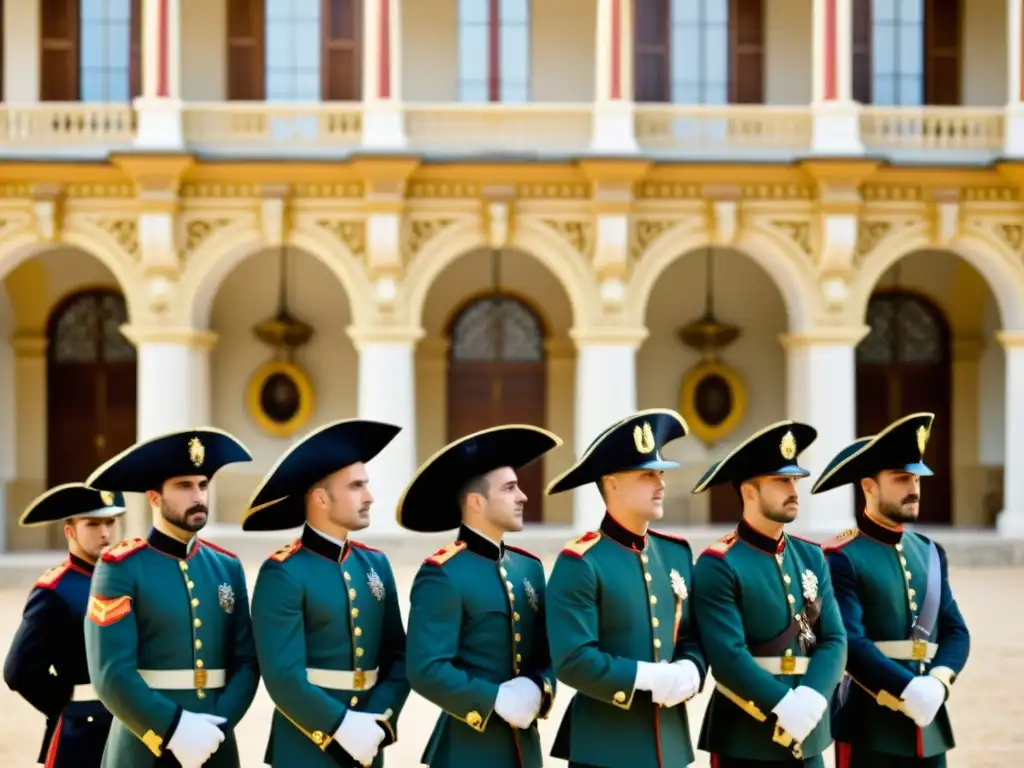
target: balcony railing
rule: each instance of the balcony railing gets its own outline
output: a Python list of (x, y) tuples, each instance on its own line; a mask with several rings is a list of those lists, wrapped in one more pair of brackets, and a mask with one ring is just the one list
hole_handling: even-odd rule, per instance
[[(447, 156), (516, 154), (530, 156), (586, 155), (592, 150), (597, 122), (607, 118), (591, 104), (439, 104), (407, 103), (401, 106), (407, 151)], [(184, 150), (223, 156), (339, 156), (373, 145), (373, 137), (364, 134), (364, 105), (357, 103), (190, 102), (183, 105), (181, 122)], [(635, 105), (633, 125), (639, 152), (670, 159), (788, 160), (814, 153), (814, 110), (808, 106), (741, 105), (692, 106), (643, 103)], [(860, 138), (865, 152), (899, 161), (989, 161), (1006, 152), (1008, 121), (1002, 108), (948, 107), (907, 108), (864, 106), (859, 113)], [(140, 116), (130, 105), (43, 102), (34, 104), (0, 104), (0, 157), (96, 158), (135, 147)]]

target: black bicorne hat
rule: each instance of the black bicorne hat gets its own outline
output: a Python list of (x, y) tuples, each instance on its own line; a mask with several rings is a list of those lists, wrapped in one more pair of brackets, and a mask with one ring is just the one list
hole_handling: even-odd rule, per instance
[(660, 454), (665, 444), (688, 435), (688, 427), (684, 419), (676, 412), (668, 409), (648, 409), (636, 413), (615, 423), (599, 435), (590, 445), (576, 464), (549, 484), (546, 493), (552, 495), (598, 481), (601, 477), (625, 471), (650, 469), (659, 470), (675, 469), (681, 466), (677, 462), (666, 460)]
[(329, 475), (355, 463), (368, 462), (379, 454), (401, 431), (401, 427), (385, 423), (356, 419), (347, 419), (330, 423), (315, 430), (290, 447), (263, 479), (255, 491), (242, 520), (242, 528), (247, 531), (291, 529), (305, 523), (305, 496), (309, 489)]
[(106, 518), (118, 517), (124, 513), (126, 508), (123, 494), (119, 492), (99, 491), (88, 487), (83, 483), (67, 483), (50, 489), (35, 499), (25, 510), (19, 520), (19, 526), (28, 527), (66, 520), (73, 517)]
[(816, 429), (807, 424), (786, 420), (765, 427), (734, 448), (726, 457), (709, 467), (691, 492), (697, 495), (711, 487), (725, 483), (740, 483), (758, 476), (781, 476), (806, 477), (811, 473), (798, 465), (797, 460), (800, 453), (813, 443), (817, 436)]
[(239, 440), (225, 431), (209, 427), (199, 427), (156, 437), (136, 444), (109, 460), (93, 472), (86, 481), (87, 486), (101, 490), (144, 493), (151, 490), (159, 491), (167, 480), (174, 477), (201, 476), (212, 479), (215, 473), (228, 464), (252, 461), (251, 453)]
[(444, 447), (421, 466), (399, 500), (396, 517), (399, 524), (409, 530), (426, 533), (450, 530), (460, 526), (461, 518), (458, 495), (468, 481), (502, 467), (519, 470), (539, 459), (546, 453), (562, 444), (562, 440), (552, 433), (538, 427), (527, 425), (506, 425), (483, 430), (466, 436)]
[(923, 456), (930, 434), (935, 414), (922, 412), (906, 416), (894, 422), (874, 436), (859, 439), (843, 449), (831, 460), (814, 485), (812, 493), (820, 493), (873, 476), (884, 470), (899, 470), (922, 476), (930, 476), (934, 473), (924, 462)]

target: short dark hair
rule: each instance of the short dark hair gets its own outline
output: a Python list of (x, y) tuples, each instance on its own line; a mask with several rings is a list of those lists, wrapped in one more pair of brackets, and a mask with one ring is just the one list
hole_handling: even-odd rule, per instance
[(459, 491), (458, 496), (458, 502), (461, 509), (464, 506), (469, 495), (475, 493), (479, 494), (487, 498), (489, 494), (490, 486), (488, 475), (485, 474), (474, 477), (465, 482)]

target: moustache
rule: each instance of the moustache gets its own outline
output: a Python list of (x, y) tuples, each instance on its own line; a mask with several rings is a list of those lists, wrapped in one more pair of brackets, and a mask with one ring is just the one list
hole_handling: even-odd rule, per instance
[(902, 505), (910, 504), (919, 503), (919, 496), (916, 494), (911, 494), (903, 498), (901, 503)]
[(784, 503), (784, 505), (794, 504), (798, 504), (799, 502), (798, 496), (792, 496), (788, 497)]
[(208, 516), (208, 509), (206, 505), (202, 504), (196, 504), (188, 510), (186, 514), (189, 515), (197, 514), (201, 513)]

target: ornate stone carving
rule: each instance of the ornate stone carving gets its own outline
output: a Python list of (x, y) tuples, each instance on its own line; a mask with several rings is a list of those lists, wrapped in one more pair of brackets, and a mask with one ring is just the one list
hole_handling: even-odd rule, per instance
[(998, 223), (995, 227), (996, 234), (1016, 253), (1021, 254), (1024, 250), (1024, 225), (1013, 223)]
[(293, 191), (294, 197), (305, 198), (361, 198), (364, 193), (364, 185), (360, 182), (352, 182), (326, 183), (305, 183), (295, 185)]
[(186, 254), (190, 254), (197, 250), (202, 244), (206, 240), (217, 231), (231, 224), (231, 218), (217, 218), (213, 219), (194, 219), (186, 223), (184, 227), (185, 231), (184, 245)]
[(479, 195), (480, 185), (474, 182), (417, 181), (409, 184), (407, 190), (407, 197), (411, 199), (476, 199)]
[(408, 233), (406, 239), (407, 252), (410, 259), (415, 257), (429, 241), (456, 221), (452, 218), (443, 218), (441, 219), (411, 219), (408, 224)]
[(641, 182), (635, 185), (634, 198), (645, 200), (695, 200), (701, 198), (702, 185), (697, 183), (657, 182)]
[(639, 261), (647, 249), (656, 239), (679, 223), (679, 219), (655, 219), (642, 218), (632, 220), (629, 254), (632, 261)]
[(861, 194), (864, 201), (869, 202), (921, 202), (923, 198), (923, 191), (921, 185), (906, 185), (873, 183), (861, 185)]
[(779, 230), (792, 240), (808, 255), (813, 255), (813, 248), (812, 244), (810, 223), (806, 221), (792, 220), (773, 220), (770, 225)]
[(579, 253), (585, 256), (590, 255), (593, 226), (589, 220), (569, 219), (555, 219), (547, 218), (540, 221), (556, 232), (565, 240)]
[(259, 196), (260, 192), (259, 185), (247, 183), (219, 182), (182, 183), (179, 192), (179, 197), (188, 199), (203, 198), (223, 199), (228, 198), (254, 198)]
[(520, 184), (516, 186), (516, 196), (520, 199), (547, 199), (572, 200), (587, 199), (591, 196), (591, 185), (587, 183), (536, 182)]
[(67, 198), (88, 199), (108, 198), (123, 199), (135, 197), (135, 189), (133, 184), (129, 183), (114, 184), (92, 183), (71, 183), (64, 188), (63, 193)]
[(753, 201), (762, 200), (778, 201), (785, 200), (814, 200), (817, 196), (817, 190), (815, 185), (799, 183), (767, 182), (747, 184), (742, 186), (742, 199)]
[(892, 229), (892, 221), (863, 221), (859, 222), (855, 252), (855, 257), (859, 260), (872, 251), (889, 233)]
[(93, 223), (114, 239), (126, 253), (137, 258), (139, 254), (138, 225), (135, 219), (99, 217), (93, 219)]
[(1011, 186), (985, 186), (981, 187), (965, 187), (960, 190), (961, 201), (979, 203), (1006, 202), (1020, 201), (1021, 191)]
[(366, 229), (365, 222), (354, 220), (326, 219), (319, 219), (315, 224), (331, 233), (338, 241), (342, 243), (353, 256), (360, 259), (364, 258), (366, 254)]

